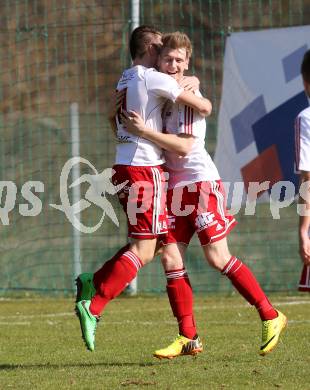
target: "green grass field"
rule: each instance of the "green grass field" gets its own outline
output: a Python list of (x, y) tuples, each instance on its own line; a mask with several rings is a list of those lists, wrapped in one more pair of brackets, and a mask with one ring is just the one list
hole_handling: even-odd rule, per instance
[(1, 336), (0, 369), (0, 389), (187, 389), (303, 389), (310, 389), (309, 378), (310, 356), (310, 299), (309, 294), (300, 294), (296, 296), (272, 295), (271, 300), (289, 317), (289, 325), (278, 346), (269, 356), (261, 357), (257, 354), (260, 343), (261, 327), (257, 313), (239, 297), (207, 296), (196, 296), (195, 308), (198, 329), (206, 350), (197, 357), (186, 356), (172, 360), (157, 360), (152, 357), (152, 351), (168, 344), (177, 334), (176, 324), (170, 312), (166, 296), (123, 298), (118, 299), (108, 305), (97, 330), (96, 351), (92, 353), (86, 350), (82, 341), (78, 321), (73, 313), (74, 299), (49, 298), (6, 299), (0, 300), (0, 326)]

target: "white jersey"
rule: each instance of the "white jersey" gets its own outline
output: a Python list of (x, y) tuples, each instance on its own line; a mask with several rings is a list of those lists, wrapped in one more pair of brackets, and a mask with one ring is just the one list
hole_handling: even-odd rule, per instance
[[(164, 128), (167, 133), (174, 134), (189, 134), (194, 136), (195, 138), (191, 151), (184, 157), (179, 156), (174, 152), (165, 151), (166, 164), (169, 174), (169, 189), (184, 185), (184, 183), (192, 183), (202, 181), (210, 181), (219, 180), (220, 178), (217, 168), (205, 148), (206, 122), (205, 118), (200, 115), (191, 108), (181, 104), (168, 104), (163, 113)], [(199, 92), (195, 93), (200, 96), (202, 95)]]
[(296, 169), (299, 171), (306, 171), (310, 172), (310, 106), (302, 111), (300, 113), (297, 117), (295, 123), (295, 151)]
[[(127, 111), (132, 110), (141, 115), (147, 127), (153, 129), (153, 131), (162, 132), (162, 109), (168, 98), (174, 102), (179, 95), (183, 90), (171, 76), (158, 72), (153, 68), (148, 68), (138, 65), (124, 71), (117, 85), (118, 90), (126, 89), (126, 97), (124, 100), (123, 108)], [(164, 162), (164, 158), (162, 149), (146, 139), (128, 133), (117, 117), (117, 137), (118, 143), (116, 149), (116, 164), (139, 166), (150, 166), (159, 165)]]

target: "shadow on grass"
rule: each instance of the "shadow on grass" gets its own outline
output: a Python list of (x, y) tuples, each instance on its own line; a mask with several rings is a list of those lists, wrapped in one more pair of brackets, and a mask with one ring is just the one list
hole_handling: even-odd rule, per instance
[(127, 362), (123, 362), (107, 363), (103, 362), (101, 363), (89, 363), (55, 364), (46, 363), (42, 364), (0, 364), (0, 371), (11, 370), (18, 370), (22, 369), (26, 370), (31, 369), (41, 369), (52, 368), (57, 369), (69, 367), (74, 368), (74, 367), (87, 368), (98, 366), (105, 367), (123, 367), (128, 366), (147, 367), (151, 367), (158, 364), (159, 362), (155, 363), (149, 362), (150, 363)]

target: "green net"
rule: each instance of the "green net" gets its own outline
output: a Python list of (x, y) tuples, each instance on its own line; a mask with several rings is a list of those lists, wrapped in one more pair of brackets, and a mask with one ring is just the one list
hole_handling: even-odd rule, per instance
[[(11, 207), (7, 216), (2, 211), (0, 228), (1, 242), (0, 247), (1, 263), (0, 288), (3, 293), (17, 290), (34, 290), (54, 293), (72, 291), (74, 275), (74, 234), (72, 226), (64, 214), (49, 205), (61, 203), (59, 177), (63, 166), (72, 155), (70, 106), (77, 102), (80, 134), (80, 155), (91, 162), (99, 172), (113, 165), (115, 144), (105, 116), (109, 95), (114, 89), (121, 72), (130, 63), (127, 45), (131, 24), (131, 5), (129, 1), (61, 0), (1, 0), (0, 33), (0, 121), (1, 143), (0, 171), (2, 187), (1, 207)], [(178, 1), (140, 0), (140, 24), (152, 24), (162, 31), (183, 30), (193, 41), (194, 51), (190, 70), (200, 78), (203, 93), (213, 102), (213, 114), (209, 121), (208, 134), (208, 150), (212, 155), (215, 149), (218, 113), (222, 83), (222, 67), (226, 36), (232, 32), (310, 24), (310, 2), (300, 0), (204, 0)], [(237, 216), (240, 223), (230, 237), (231, 250), (249, 264), (266, 290), (284, 290), (295, 289), (300, 269), (297, 251), (297, 216), (294, 208), (287, 208), (280, 221), (271, 221), (265, 206), (261, 205), (253, 217)], [(115, 199), (110, 199), (120, 222), (119, 229), (107, 218), (98, 230), (91, 234), (82, 234), (80, 258), (83, 271), (94, 271), (126, 242), (126, 225), (123, 214)], [(188, 254), (187, 265), (195, 291), (227, 291), (231, 288), (227, 281), (205, 264), (198, 241), (194, 239)], [(163, 273), (158, 259), (141, 271), (138, 283), (139, 291), (164, 291), (165, 285)], [(94, 205), (83, 212), (82, 221), (86, 226), (94, 226), (100, 219), (101, 209)], [(31, 209), (31, 199), (27, 198), (27, 185), (31, 186), (31, 181), (41, 181), (45, 187), (32, 189), (42, 205), (37, 209)], [(81, 165), (81, 174), (89, 173), (89, 167)], [(88, 186), (81, 185), (81, 197), (85, 195)], [(25, 207), (28, 211), (28, 216), (23, 215)]]

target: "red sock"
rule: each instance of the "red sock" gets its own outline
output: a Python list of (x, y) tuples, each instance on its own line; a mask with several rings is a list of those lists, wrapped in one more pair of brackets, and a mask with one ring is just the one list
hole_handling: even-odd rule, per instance
[(301, 274), (298, 289), (300, 291), (306, 292), (310, 292), (310, 266), (303, 265), (302, 273)]
[(222, 271), (222, 274), (227, 276), (231, 281), (233, 285), (238, 291), (250, 304), (255, 306), (260, 316), (263, 321), (273, 319), (277, 317), (277, 311), (273, 307), (264, 293), (255, 277), (252, 273), (248, 267), (235, 257), (231, 257), (231, 258)]
[[(107, 266), (108, 268), (108, 260), (101, 268), (94, 273), (93, 279), (93, 283), (96, 289), (97, 290), (100, 286), (102, 280), (107, 271), (106, 270)], [(109, 261), (113, 261), (120, 257), (121, 255), (129, 249), (130, 245), (131, 244), (127, 244), (118, 251)]]
[(101, 280), (100, 285), (91, 301), (90, 308), (90, 312), (94, 315), (100, 315), (102, 311), (108, 302), (118, 296), (136, 276), (138, 271), (143, 265), (140, 259), (131, 251), (128, 250), (121, 254), (118, 258), (114, 258), (106, 262), (101, 269)]
[(193, 297), (192, 288), (187, 274), (185, 269), (184, 269), (170, 271), (166, 271), (167, 283), (167, 291), (170, 303), (170, 305), (174, 315), (177, 319), (179, 328), (179, 334), (180, 334), (190, 339), (192, 339), (197, 335), (196, 326), (193, 314)]

